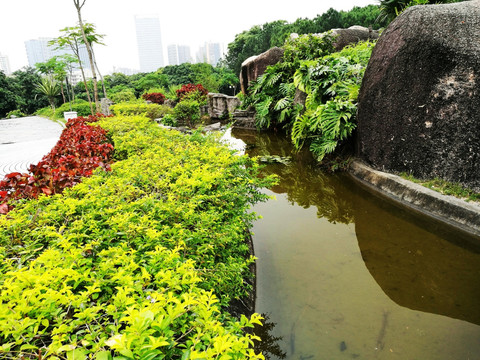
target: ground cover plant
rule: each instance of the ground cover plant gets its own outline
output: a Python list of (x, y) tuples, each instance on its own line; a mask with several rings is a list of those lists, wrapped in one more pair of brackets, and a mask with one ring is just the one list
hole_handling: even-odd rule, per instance
[(260, 321), (259, 316), (234, 318), (226, 311), (232, 299), (240, 297), (250, 290), (244, 279), (251, 276), (249, 266), (252, 260), (244, 235), (255, 215), (249, 212), (250, 205), (266, 198), (258, 189), (271, 180), (257, 178), (258, 165), (246, 157), (236, 157), (212, 136), (205, 137), (196, 133), (190, 136), (160, 128), (143, 116), (119, 117), (102, 119), (98, 124), (107, 131), (115, 146), (115, 160), (111, 172), (96, 170), (93, 175), (75, 186), (52, 196), (40, 196), (38, 200), (18, 201), (15, 210), (0, 218), (0, 357), (10, 359), (174, 359), (255, 359), (264, 357), (252, 349), (254, 336), (244, 331)]

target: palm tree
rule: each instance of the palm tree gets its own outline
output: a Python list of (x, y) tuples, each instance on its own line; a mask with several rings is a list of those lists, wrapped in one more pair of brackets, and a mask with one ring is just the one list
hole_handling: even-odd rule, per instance
[(53, 111), (55, 111), (55, 99), (60, 93), (61, 88), (59, 83), (54, 77), (50, 75), (51, 76), (45, 76), (41, 78), (41, 82), (36, 85), (36, 87), (41, 93), (47, 97), (49, 101)]

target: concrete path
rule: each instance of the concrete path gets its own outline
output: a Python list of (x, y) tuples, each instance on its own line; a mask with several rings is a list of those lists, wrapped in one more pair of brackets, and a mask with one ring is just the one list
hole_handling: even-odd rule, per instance
[(51, 120), (36, 116), (12, 119), (0, 119), (0, 181), (7, 174), (13, 172), (28, 172), (28, 168), (30, 164), (37, 164), (55, 145), (58, 140), (63, 129), (62, 125)]

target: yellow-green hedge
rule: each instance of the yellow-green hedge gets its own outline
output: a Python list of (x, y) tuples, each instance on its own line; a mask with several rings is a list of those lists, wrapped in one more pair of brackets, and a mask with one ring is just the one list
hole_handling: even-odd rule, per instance
[(256, 314), (249, 318), (233, 319), (225, 310), (232, 298), (240, 297), (250, 290), (243, 280), (250, 275), (248, 266), (253, 260), (244, 241), (246, 229), (255, 216), (248, 211), (254, 202), (266, 199), (257, 189), (270, 181), (256, 178), (257, 165), (246, 158), (235, 156), (212, 137), (204, 137), (198, 134), (187, 136), (160, 128), (144, 117), (117, 117), (104, 120), (99, 124), (110, 132), (119, 159), (108, 173), (100, 171), (62, 194), (19, 203), (14, 211), (0, 219), (0, 357), (35, 359), (41, 354), (44, 359), (187, 359), (225, 359), (264, 358), (252, 349), (252, 336), (243, 331), (261, 319)]

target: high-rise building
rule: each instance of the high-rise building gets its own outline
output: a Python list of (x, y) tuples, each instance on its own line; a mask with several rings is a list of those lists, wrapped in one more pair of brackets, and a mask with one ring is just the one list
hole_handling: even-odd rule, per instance
[(138, 51), (140, 67), (140, 72), (151, 72), (155, 71), (159, 68), (164, 66), (162, 41), (161, 39), (160, 22), (158, 17), (146, 16), (135, 16), (136, 33), (137, 39)]
[[(74, 55), (74, 54), (71, 48), (59, 49), (55, 49), (55, 47), (49, 45), (49, 41), (53, 40), (53, 38), (41, 37), (41, 38), (25, 41), (25, 45), (26, 49), (29, 66), (34, 67), (36, 63), (41, 63), (47, 61), (54, 56), (60, 56), (66, 54)], [(90, 68), (90, 63), (88, 57), (88, 55), (85, 44), (79, 46), (79, 53), (80, 59), (84, 68)]]
[(220, 60), (221, 56), (220, 44), (218, 43), (208, 43), (207, 45), (206, 43), (207, 57), (208, 61), (212, 66), (216, 66)]
[(10, 67), (8, 56), (4, 55), (3, 56), (0, 52), (0, 71), (3, 71), (5, 75), (10, 75), (11, 72)]
[(213, 66), (217, 65), (221, 57), (220, 43), (205, 43), (205, 46), (200, 47), (198, 52), (197, 53), (197, 62), (202, 62), (210, 64)]
[(190, 46), (180, 45), (178, 47), (178, 56), (179, 64), (185, 63), (189, 63), (192, 61), (190, 53)]
[(168, 57), (168, 64), (171, 65), (179, 65), (178, 50), (178, 49), (177, 45), (173, 44), (172, 44), (167, 47)]
[(168, 57), (169, 65), (177, 65), (185, 63), (191, 63), (190, 47), (185, 45), (180, 45), (172, 44), (167, 47), (168, 53)]

